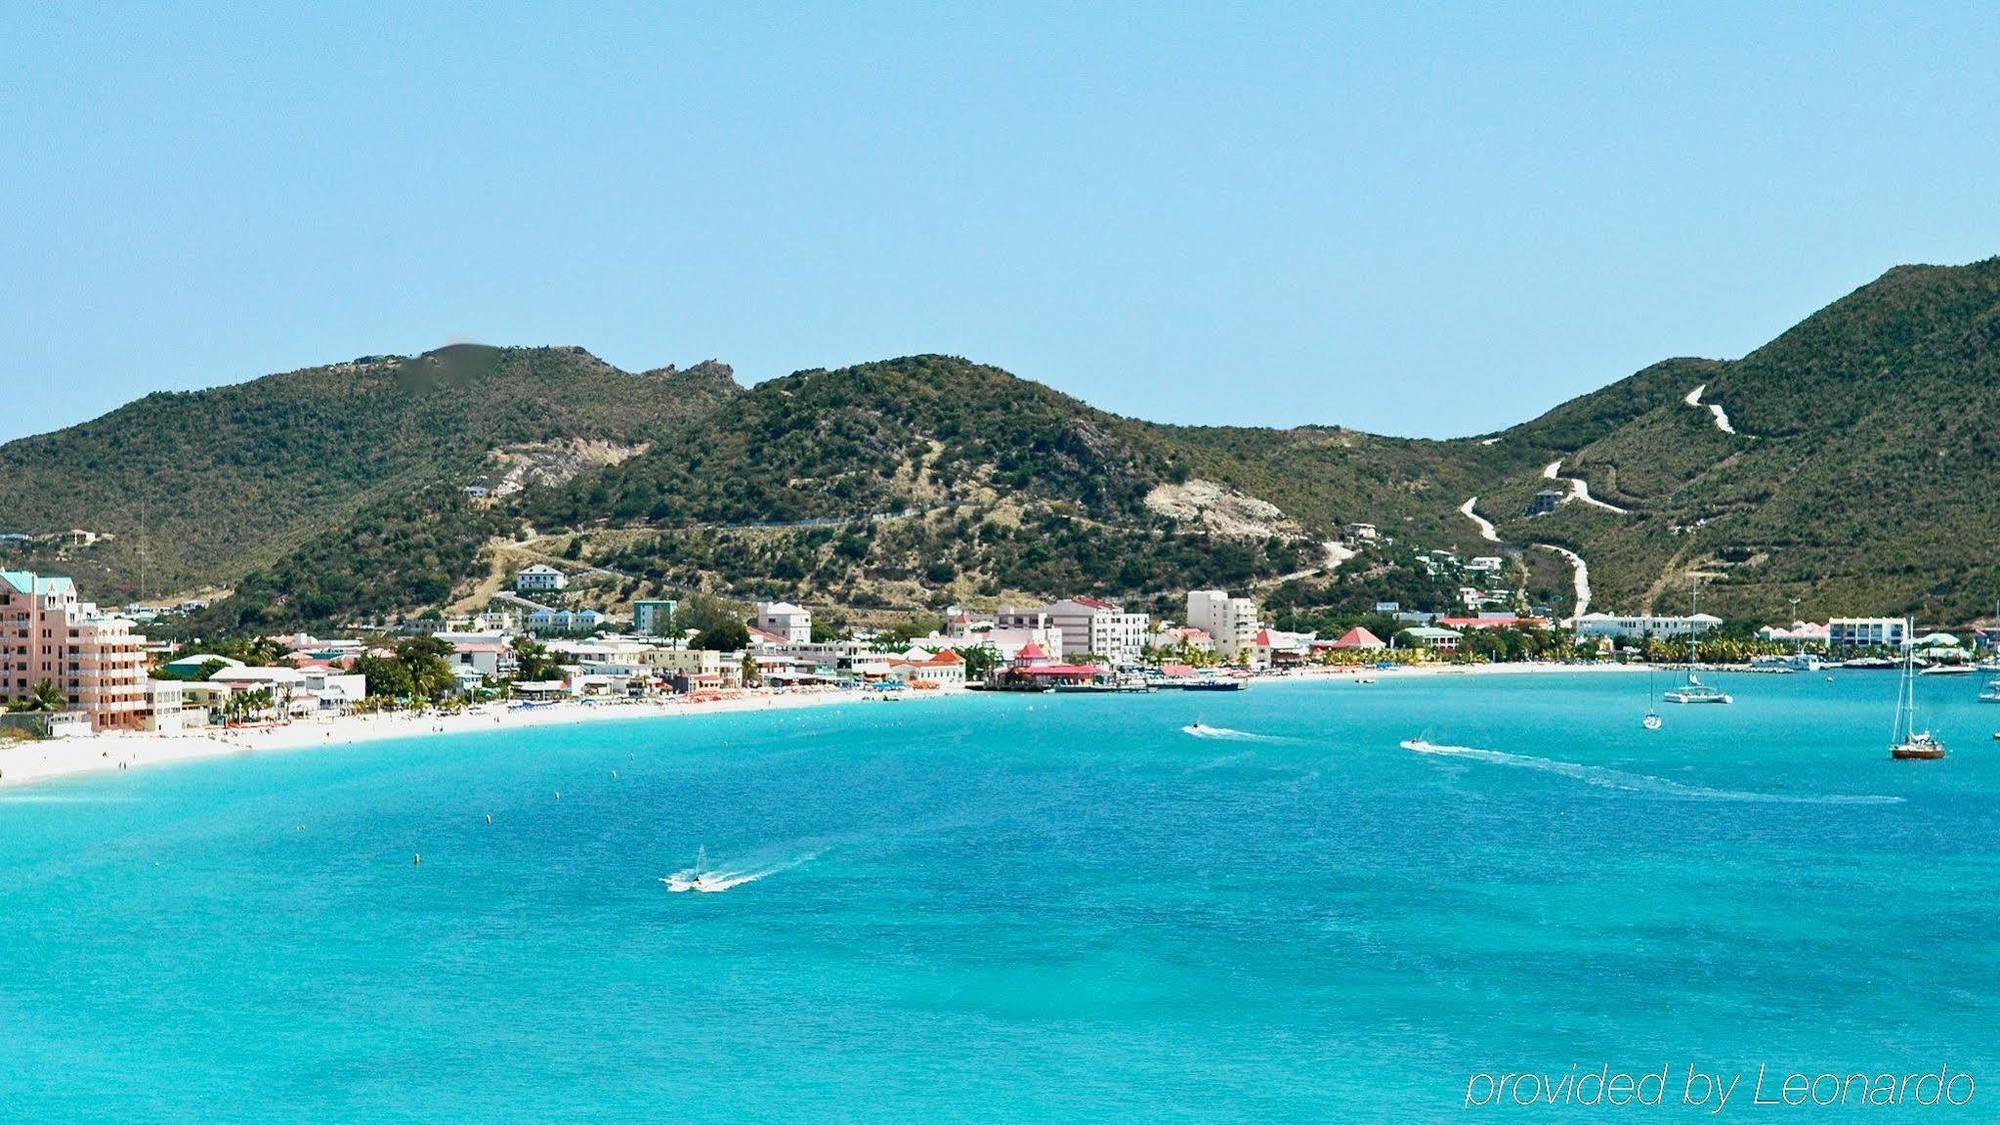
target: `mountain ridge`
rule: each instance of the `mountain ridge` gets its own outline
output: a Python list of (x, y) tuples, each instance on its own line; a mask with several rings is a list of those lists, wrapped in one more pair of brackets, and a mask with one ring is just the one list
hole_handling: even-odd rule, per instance
[[(0, 468), (27, 475), (31, 500), (0, 499), (0, 531), (91, 529), (114, 535), (91, 579), (120, 594), (119, 567), (153, 566), (155, 587), (244, 584), (269, 621), (392, 612), (457, 598), (542, 542), (629, 577), (615, 595), (683, 587), (920, 607), (943, 599), (1088, 593), (1155, 601), (1173, 584), (1293, 583), (1289, 596), (1349, 604), (1407, 559), (1387, 547), (1341, 574), (1324, 549), (1344, 522), (1371, 522), (1406, 546), (1504, 554), (1531, 595), (1561, 607), (1571, 580), (1549, 544), (1588, 559), (1598, 608), (1671, 609), (1697, 575), (1719, 612), (1772, 616), (1798, 596), (1802, 614), (1909, 612), (1952, 623), (1973, 620), (2000, 584), (1992, 554), (1998, 443), (1978, 420), (2000, 406), (2000, 258), (1958, 266), (1900, 266), (1842, 296), (1739, 359), (1667, 358), (1495, 434), (1412, 440), (1317, 423), (1286, 428), (1166, 425), (1112, 414), (1045, 385), (955, 356), (920, 355), (792, 374), (743, 389), (719, 361), (625, 373), (580, 348), (452, 347), (414, 357), (368, 357), (205, 391), (152, 394), (88, 424), (0, 445)], [(547, 447), (576, 454), (510, 497), (476, 504), (438, 498), (471, 482), (496, 450)], [(195, 546), (149, 559), (122, 543), (138, 523), (124, 488), (149, 504), (190, 503)], [(1224, 519), (1148, 499), (1192, 483), (1257, 519)], [(285, 519), (202, 501), (203, 488), (272, 494), (286, 483)], [(367, 578), (341, 562), (343, 537), (403, 589), (362, 597)], [(1473, 496), (1502, 542), (1488, 544), (1460, 509)], [(1528, 514), (1545, 490), (1565, 497), (1552, 513)], [(76, 549), (29, 561), (90, 562)]]

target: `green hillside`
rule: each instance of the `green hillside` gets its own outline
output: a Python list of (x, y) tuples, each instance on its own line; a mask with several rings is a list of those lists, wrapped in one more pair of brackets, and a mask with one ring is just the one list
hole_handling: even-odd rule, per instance
[(681, 429), (641, 457), (524, 499), (523, 511), (535, 528), (587, 531), (582, 559), (676, 586), (832, 600), (856, 606), (925, 606), (961, 599), (1082, 593), (1138, 596), (1198, 583), (1245, 583), (1315, 567), (1323, 562), (1327, 517), (1284, 520), (1271, 534), (1218, 535), (1147, 506), (1156, 489), (1186, 483), (1210, 458), (1168, 429), (1112, 416), (1029, 380), (955, 357), (914, 356), (831, 371), (807, 371), (767, 383)]
[(473, 484), (495, 448), (572, 439), (625, 443), (648, 442), (661, 427), (740, 393), (719, 365), (633, 376), (575, 348), (516, 349), (461, 345), (414, 357), (371, 357), (202, 391), (152, 394), (90, 423), (0, 446), (0, 532), (42, 535), (80, 527), (109, 537), (84, 550), (40, 542), (8, 561), (74, 574), (96, 595), (108, 600), (155, 594), (228, 584), (376, 503), (397, 501), (435, 483)]
[[(1589, 558), (1600, 606), (1679, 606), (1690, 575), (1703, 575), (1709, 603), (1722, 613), (1780, 617), (1796, 596), (1804, 615), (1910, 613), (1929, 621), (1960, 624), (1989, 613), (2000, 588), (1999, 441), (1989, 420), (2000, 410), (2000, 259), (1959, 267), (1901, 267), (1821, 310), (1742, 360), (1673, 367), (1643, 393), (1631, 393), (1631, 417), (1596, 432), (1547, 425), (1574, 404), (1508, 434), (1573, 452), (1563, 472), (1589, 480), (1593, 494), (1633, 510), (1623, 517), (1573, 503), (1551, 516), (1519, 518), (1539, 480), (1512, 478), (1494, 497), (1508, 539), (1542, 539), (1573, 547)], [(1720, 404), (1737, 433), (1723, 433), (1709, 411), (1683, 401), (1698, 386), (1702, 403)], [(1551, 442), (1547, 438), (1565, 429), (1587, 442)]]
[[(1678, 609), (1697, 574), (1717, 612), (1775, 619), (1798, 597), (1806, 615), (1907, 613), (1950, 626), (1984, 615), (2000, 592), (1995, 414), (2000, 408), (2000, 259), (1965, 266), (1895, 268), (1739, 360), (1669, 359), (1498, 434), (1452, 441), (1415, 441), (1314, 424), (1286, 430), (1161, 425), (1115, 416), (1004, 370), (934, 354), (796, 374), (740, 391), (720, 365), (628, 375), (576, 349), (455, 348), (414, 358), (365, 359), (192, 394), (156, 394), (84, 426), (0, 446), (0, 470), (25, 485), (0, 493), (0, 529), (45, 536), (7, 561), (75, 574), (99, 597), (232, 585), (240, 594), (214, 620), (256, 626), (369, 618), (479, 600), (528, 560), (596, 568), (584, 596), (606, 605), (674, 589), (786, 597), (870, 611), (1091, 592), (1160, 607), (1196, 584), (1267, 590), (1302, 618), (1374, 597), (1447, 597), (1411, 575), (1419, 549), (1505, 555), (1532, 599), (1567, 607), (1569, 565), (1544, 544), (1584, 556), (1597, 609)], [(1347, 521), (1372, 523), (1393, 540), (1335, 568), (1328, 545)], [(1569, 489), (1582, 479), (1592, 496), (1531, 516), (1537, 492)], [(1488, 543), (1459, 508), (1473, 497), (1503, 542)], [(91, 546), (67, 545), (52, 534), (77, 526), (110, 536)], [(496, 486), (494, 499), (468, 499), (465, 484)]]

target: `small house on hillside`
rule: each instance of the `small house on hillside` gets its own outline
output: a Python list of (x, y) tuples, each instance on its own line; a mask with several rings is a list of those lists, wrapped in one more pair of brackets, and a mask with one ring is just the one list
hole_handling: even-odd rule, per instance
[(569, 583), (568, 576), (556, 568), (542, 564), (534, 564), (519, 571), (516, 576), (515, 587), (517, 591), (558, 591), (566, 589)]

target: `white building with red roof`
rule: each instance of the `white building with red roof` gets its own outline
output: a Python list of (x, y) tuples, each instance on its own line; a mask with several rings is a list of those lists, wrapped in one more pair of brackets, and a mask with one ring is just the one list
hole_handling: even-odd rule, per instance
[(1252, 667), (1263, 668), (1302, 663), (1310, 654), (1316, 634), (1291, 632), (1264, 627), (1253, 636), (1247, 651)]
[(964, 685), (966, 681), (965, 660), (957, 652), (946, 649), (933, 654), (922, 654), (923, 659), (898, 658), (888, 661), (891, 675), (913, 685), (928, 684), (940, 687)]

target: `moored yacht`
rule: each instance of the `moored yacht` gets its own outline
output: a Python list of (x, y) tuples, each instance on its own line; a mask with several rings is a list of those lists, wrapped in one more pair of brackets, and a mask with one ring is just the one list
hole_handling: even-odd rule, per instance
[[(1928, 730), (1916, 730), (1916, 691), (1917, 677), (1913, 646), (1906, 640), (1903, 666), (1898, 691), (1894, 736), (1896, 740), (1889, 749), (1893, 760), (1937, 760), (1946, 757), (1945, 744)], [(1905, 637), (1910, 633), (1906, 624)]]
[(1732, 696), (1716, 688), (1701, 682), (1697, 676), (1699, 622), (1692, 619), (1698, 612), (1698, 583), (1690, 597), (1692, 606), (1689, 625), (1690, 639), (1688, 673), (1685, 683), (1662, 693), (1661, 697), (1664, 701), (1679, 704), (1733, 704)]
[(1702, 683), (1691, 669), (1685, 683), (1662, 693), (1661, 697), (1664, 701), (1680, 704), (1701, 704), (1705, 703), (1722, 704), (1734, 703), (1732, 696), (1712, 686)]

